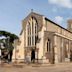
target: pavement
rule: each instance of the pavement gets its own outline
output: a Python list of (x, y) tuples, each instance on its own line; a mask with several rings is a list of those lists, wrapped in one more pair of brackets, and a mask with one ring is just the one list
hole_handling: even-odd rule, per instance
[(65, 63), (51, 64), (25, 64), (21, 63), (23, 64), (6, 64), (2, 65), (4, 64), (0, 65), (0, 72), (72, 72), (72, 63)]

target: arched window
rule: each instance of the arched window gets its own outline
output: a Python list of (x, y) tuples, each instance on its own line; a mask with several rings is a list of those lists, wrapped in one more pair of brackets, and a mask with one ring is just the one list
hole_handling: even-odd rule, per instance
[(29, 22), (28, 22), (27, 26), (27, 30), (28, 36), (31, 35), (31, 26)]
[(29, 21), (27, 27), (27, 31), (26, 29), (27, 37), (26, 35), (27, 39), (27, 46), (35, 46), (37, 41), (37, 31), (38, 33), (37, 29), (38, 31), (37, 27), (38, 29), (38, 24), (36, 18), (32, 17)]
[(35, 18), (34, 27), (34, 38), (35, 40), (34, 45), (36, 45), (38, 37), (38, 24), (36, 19)]
[(48, 39), (47, 44), (47, 52), (50, 52), (50, 42), (51, 44), (50, 39)]
[(37, 25), (39, 24), (35, 23), (35, 35), (37, 35), (37, 28), (38, 26)]
[(27, 27), (27, 45), (30, 46), (31, 44), (31, 27), (30, 22), (28, 22)]

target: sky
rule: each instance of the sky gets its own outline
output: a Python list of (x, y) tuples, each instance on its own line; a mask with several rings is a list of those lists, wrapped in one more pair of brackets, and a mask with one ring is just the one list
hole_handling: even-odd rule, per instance
[(62, 26), (66, 28), (67, 24), (67, 20), (72, 18), (72, 0), (0, 0), (0, 30), (6, 30), (7, 31), (15, 34), (18, 35), (20, 34), (22, 21), (31, 11), (32, 8), (33, 10), (33, 11), (39, 14), (43, 15), (48, 18)]

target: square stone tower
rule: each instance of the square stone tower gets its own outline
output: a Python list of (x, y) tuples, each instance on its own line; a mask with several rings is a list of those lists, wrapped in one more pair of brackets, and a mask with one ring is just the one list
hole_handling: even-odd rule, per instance
[(68, 21), (67, 28), (68, 30), (72, 32), (72, 19), (69, 19)]

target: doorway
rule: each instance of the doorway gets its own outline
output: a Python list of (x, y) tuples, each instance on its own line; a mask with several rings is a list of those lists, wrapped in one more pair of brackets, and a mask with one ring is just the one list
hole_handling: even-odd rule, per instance
[(35, 62), (35, 51), (36, 50), (32, 49), (31, 54), (31, 62), (35, 63), (33, 62)]

